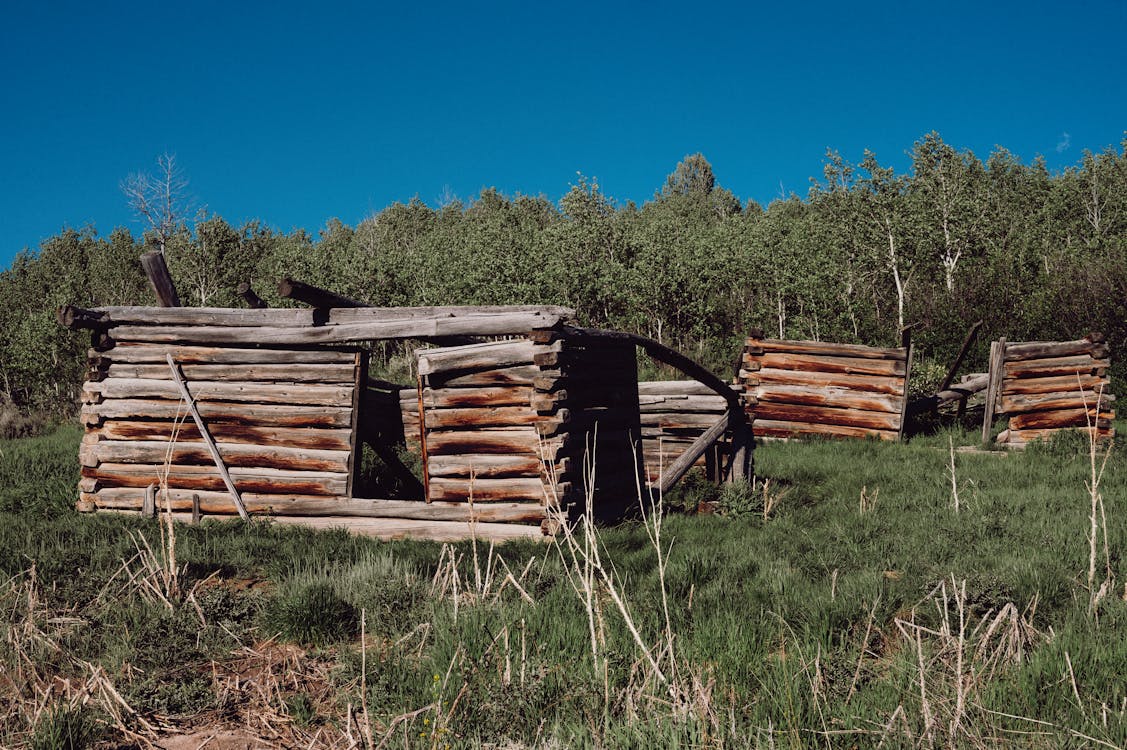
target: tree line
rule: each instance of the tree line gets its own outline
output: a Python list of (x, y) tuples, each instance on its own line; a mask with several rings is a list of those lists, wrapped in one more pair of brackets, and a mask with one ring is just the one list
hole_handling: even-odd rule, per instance
[(218, 216), (200, 216), (136, 235), (121, 227), (102, 237), (93, 228), (66, 230), (19, 254), (0, 278), (0, 398), (24, 411), (73, 412), (89, 339), (56, 324), (56, 307), (156, 304), (137, 260), (140, 253), (161, 245), (184, 305), (242, 306), (234, 288), (246, 280), (274, 307), (288, 304), (273, 292), (278, 279), (287, 275), (379, 306), (545, 303), (573, 306), (584, 324), (634, 331), (676, 347), (728, 378), (748, 327), (762, 327), (769, 336), (889, 345), (911, 324), (922, 372), (942, 369), (974, 321), (984, 321), (975, 357), (982, 366), (988, 340), (1072, 339), (1097, 329), (1107, 335), (1114, 357), (1127, 349), (1127, 140), (1054, 173), (1039, 159), (1027, 164), (1000, 147), (984, 160), (929, 133), (913, 144), (906, 174), (885, 166), (870, 152), (857, 164), (830, 150), (807, 195), (777, 200), (764, 208), (717, 185), (712, 167), (700, 153), (685, 157), (649, 202), (619, 204), (592, 179), (580, 177), (557, 204), (542, 197), (507, 197), (489, 188), (472, 200), (433, 207), (417, 200), (392, 205), (352, 227), (333, 218), (315, 234), (303, 229), (283, 233), (254, 220), (237, 227)]

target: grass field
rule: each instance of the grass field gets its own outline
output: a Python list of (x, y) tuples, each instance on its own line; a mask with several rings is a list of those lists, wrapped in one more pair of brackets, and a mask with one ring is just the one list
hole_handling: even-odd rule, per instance
[[(951, 453), (949, 446), (976, 442), (958, 431), (897, 445), (857, 442), (761, 445), (756, 451), (757, 487), (721, 495), (721, 516), (668, 515), (658, 528), (641, 522), (598, 532), (599, 548), (578, 528), (572, 544), (453, 545), (372, 540), (237, 522), (176, 526), (174, 547), (160, 522), (73, 513), (79, 431), (65, 427), (48, 436), (0, 444), (0, 745), (19, 747), (145, 746), (152, 741), (192, 748), (253, 735), (281, 747), (1121, 747), (1127, 745), (1127, 571), (1121, 554), (1127, 539), (1127, 466), (1122, 445), (1114, 448), (1094, 494), (1090, 489), (1092, 465), (1084, 440), (1067, 439), (1006, 456)], [(176, 733), (188, 733), (191, 744), (175, 745)]]

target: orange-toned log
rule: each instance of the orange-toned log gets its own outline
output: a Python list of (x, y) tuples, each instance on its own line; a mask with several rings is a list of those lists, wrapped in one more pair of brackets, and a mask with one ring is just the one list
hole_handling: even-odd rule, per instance
[(535, 377), (541, 376), (541, 369), (533, 365), (520, 366), (486, 370), (462, 374), (454, 373), (452, 378), (445, 373), (438, 373), (428, 376), (433, 387), (443, 388), (454, 387), (476, 387), (494, 385), (506, 385), (531, 386)]
[[(218, 449), (227, 467), (263, 467), (296, 470), (347, 472), (350, 453), (346, 451), (313, 450), (302, 448), (244, 445), (220, 443)], [(153, 464), (168, 461), (174, 464), (208, 465), (214, 463), (205, 443), (176, 443), (171, 449), (165, 441), (114, 441), (104, 440), (87, 447), (83, 465), (91, 466), (101, 463), (138, 463)]]
[(1114, 412), (1098, 411), (1094, 407), (1087, 409), (1064, 409), (1026, 413), (1011, 417), (1009, 424), (1010, 430), (1045, 429), (1060, 429), (1086, 427), (1094, 426), (1103, 429), (1111, 428)]
[(775, 420), (761, 420), (757, 419), (752, 426), (755, 436), (783, 438), (798, 437), (823, 437), (878, 438), (882, 440), (894, 441), (898, 439), (898, 432), (887, 430), (872, 430), (848, 426), (790, 422)]
[(898, 395), (877, 394), (833, 386), (822, 387), (798, 386), (760, 385), (755, 391), (755, 397), (760, 403), (769, 402), (881, 412), (899, 414), (903, 407), (903, 398)]
[(1021, 395), (1010, 395), (1003, 390), (1000, 411), (1006, 414), (1011, 414), (1058, 409), (1093, 407), (1098, 403), (1105, 407), (1115, 401), (1115, 395), (1107, 392), (1076, 389), (1078, 390), (1049, 393)]
[(1006, 362), (1004, 366), (1004, 378), (1036, 378), (1057, 376), (1102, 375), (1110, 365), (1109, 359), (1094, 359), (1086, 354), (1081, 356), (1026, 360), (1013, 362)]
[(764, 353), (789, 353), (858, 358), (905, 361), (907, 350), (902, 348), (886, 348), (814, 341), (766, 339), (748, 339), (747, 346), (753, 349), (757, 348)]
[[(145, 464), (103, 463), (96, 467), (83, 467), (81, 474), (84, 479), (91, 479), (100, 487), (126, 487), (143, 488), (166, 479), (169, 487), (176, 489), (215, 491), (227, 495), (225, 485), (214, 466), (171, 466), (166, 469), (165, 465)], [(347, 475), (343, 473), (280, 470), (276, 469), (232, 467), (229, 471), (236, 486), (241, 493), (322, 495), (333, 496), (347, 494)]]
[(437, 409), (428, 409), (425, 414), (425, 421), (428, 429), (453, 429), (533, 425), (542, 419), (533, 409), (526, 405), (519, 406)]
[[(188, 381), (244, 382), (253, 381), (273, 382), (332, 383), (353, 383), (356, 376), (355, 366), (351, 364), (200, 364), (182, 365), (181, 370)], [(110, 364), (106, 373), (109, 378), (172, 380), (171, 372), (167, 364)]]
[(904, 378), (844, 374), (764, 368), (744, 379), (751, 393), (755, 393), (758, 387), (769, 385), (785, 385), (827, 387), (836, 387), (853, 390), (892, 395), (902, 395), (904, 387)]
[[(351, 426), (351, 407), (322, 407), (256, 404), (252, 406), (244, 404), (220, 402), (198, 402), (197, 406), (203, 418), (209, 425), (218, 423), (285, 427), (311, 427), (326, 428)], [(177, 400), (135, 399), (110, 399), (98, 404), (82, 406), (82, 420), (87, 424), (96, 424), (109, 419), (174, 419), (187, 417), (187, 410), (183, 403)]]
[(561, 445), (558, 439), (545, 441), (538, 436), (533, 427), (509, 429), (460, 431), (440, 431), (429, 433), (426, 438), (427, 453), (431, 455), (477, 454), (502, 455), (510, 454), (515, 455), (554, 457)]
[(465, 388), (427, 388), (423, 390), (422, 400), (425, 407), (430, 408), (480, 407), (520, 406), (529, 407), (532, 395), (532, 389), (528, 387), (501, 387)]
[(1108, 357), (1108, 348), (1106, 344), (1092, 341), (1086, 338), (1074, 341), (1060, 342), (1035, 342), (1007, 343), (1005, 349), (1005, 358), (1006, 362), (1087, 355), (1095, 359)]
[[(232, 401), (244, 403), (328, 406), (351, 406), (353, 398), (354, 387), (342, 385), (235, 383), (207, 381), (188, 382), (189, 391), (197, 401)], [(179, 399), (181, 393), (173, 380), (109, 378), (97, 383), (85, 383), (84, 389), (101, 395), (103, 400), (112, 398), (135, 399)]]
[(89, 350), (89, 357), (94, 360), (104, 360), (111, 363), (155, 364), (166, 362), (166, 355), (171, 354), (176, 362), (181, 365), (256, 364), (356, 364), (358, 356), (356, 352), (325, 348), (309, 350), (277, 349), (256, 349), (178, 345), (155, 345), (132, 343), (122, 343), (104, 352)]
[(903, 376), (906, 370), (905, 361), (868, 359), (857, 357), (842, 357), (790, 354), (785, 353), (768, 353), (753, 359), (764, 368), (794, 370), (855, 375), (873, 375), (886, 377)]
[[(347, 451), (351, 448), (351, 430), (344, 429), (331, 430), (304, 428), (261, 427), (230, 424), (214, 423), (208, 425), (208, 430), (216, 441), (234, 444), (288, 446), (312, 449)], [(105, 421), (99, 431), (104, 440), (154, 440), (169, 441), (175, 433), (178, 442), (195, 442), (203, 439), (196, 425), (191, 421), (180, 424), (170, 421)]]
[(870, 412), (851, 409), (839, 409), (787, 404), (761, 402), (754, 410), (756, 420), (760, 419), (801, 423), (836, 425), (876, 430), (899, 430), (901, 415), (881, 412)]
[(571, 459), (564, 459), (554, 464), (546, 464), (534, 456), (504, 455), (491, 455), (485, 454), (473, 455), (459, 454), (433, 456), (429, 457), (427, 467), (431, 476), (435, 476), (495, 478), (511, 476), (540, 477), (548, 467), (559, 475), (572, 470)]
[(1044, 394), (1073, 392), (1081, 390), (1092, 391), (1099, 391), (1101, 384), (1105, 393), (1110, 390), (1108, 377), (1083, 373), (1079, 377), (1074, 373), (1067, 375), (1018, 379), (1008, 378), (1002, 381), (1001, 393), (1007, 396), (1013, 394)]
[(432, 477), (428, 484), (431, 501), (469, 501), (485, 503), (503, 501), (513, 502), (526, 501), (546, 502), (553, 496), (547, 485), (539, 478), (520, 478), (472, 479), (441, 477)]

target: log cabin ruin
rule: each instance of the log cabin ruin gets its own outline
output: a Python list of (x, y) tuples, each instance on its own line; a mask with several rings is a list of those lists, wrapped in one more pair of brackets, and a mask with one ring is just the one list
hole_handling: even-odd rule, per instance
[[(626, 333), (575, 327), (573, 310), (552, 306), (374, 308), (286, 279), (281, 294), (313, 305), (304, 309), (144, 307), (62, 308), (59, 321), (71, 329), (91, 329), (93, 339), (80, 416), (86, 428), (80, 451), (79, 510), (149, 513), (166, 508), (183, 519), (209, 515), (269, 516), (274, 522), (333, 527), (389, 538), (408, 536), (443, 540), (476, 537), (486, 539), (545, 538), (570, 516), (589, 509), (598, 520), (612, 522), (632, 512), (644, 492), (665, 492), (693, 466), (705, 462), (717, 479), (749, 477), (752, 441), (738, 393), (696, 363), (654, 341)], [(415, 339), (432, 345), (414, 350), (417, 382), (408, 388), (369, 378), (366, 342)], [(356, 490), (365, 445), (414, 490), (396, 499), (363, 497)], [(636, 356), (640, 349), (696, 379), (664, 388), (660, 400), (640, 395)], [(641, 403), (676, 402), (687, 419), (643, 420)], [(405, 442), (421, 457), (422, 482), (400, 462), (394, 447)]]

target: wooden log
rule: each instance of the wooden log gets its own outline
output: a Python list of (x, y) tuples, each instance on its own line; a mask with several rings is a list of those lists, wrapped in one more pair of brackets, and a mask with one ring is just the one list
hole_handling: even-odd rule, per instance
[(471, 476), (482, 478), (519, 477), (540, 477), (545, 464), (540, 459), (531, 455), (488, 455), (456, 454), (454, 455), (437, 455), (431, 456), (427, 467), (432, 477), (462, 477), (467, 478)]
[(785, 404), (815, 406), (899, 414), (903, 406), (903, 398), (897, 396), (867, 392), (832, 386), (817, 387), (811, 386), (782, 386), (781, 385), (759, 385), (755, 392), (756, 400), (761, 404), (770, 402)]
[[(234, 444), (263, 445), (283, 445), (320, 450), (349, 450), (351, 446), (351, 429), (330, 430), (306, 428), (263, 427), (217, 423), (211, 423), (208, 430), (217, 441)], [(174, 421), (104, 421), (99, 431), (104, 440), (153, 440), (170, 441), (175, 433), (178, 442), (185, 443), (197, 442), (203, 439), (198, 427), (192, 422), (178, 423)]]
[(906, 370), (906, 362), (902, 360), (883, 360), (854, 357), (838, 357), (781, 353), (769, 353), (757, 358), (762, 368), (797, 370), (811, 372), (838, 373), (850, 375), (871, 375), (883, 377), (902, 377)]
[(903, 391), (903, 377), (885, 377), (777, 369), (773, 368), (766, 368), (755, 373), (753, 377), (743, 378), (748, 387), (754, 392), (759, 386), (768, 385), (821, 386), (846, 388), (852, 390), (901, 396)]
[(788, 438), (797, 437), (826, 437), (875, 438), (895, 442), (899, 437), (897, 431), (868, 429), (841, 425), (789, 422), (776, 420), (757, 419), (751, 424), (756, 437)]
[(1094, 404), (1089, 408), (1069, 408), (1047, 411), (1041, 411), (1015, 415), (1010, 418), (1009, 425), (1010, 430), (1043, 429), (1060, 429), (1078, 427), (1098, 427), (1102, 429), (1108, 429), (1112, 426), (1113, 412), (1097, 410)]
[[(228, 364), (182, 365), (185, 377), (192, 381), (239, 382), (314, 383), (327, 384), (354, 383), (356, 373), (354, 364), (327, 365), (323, 364), (308, 364), (301, 365), (291, 364)], [(172, 380), (167, 368), (156, 364), (149, 365), (131, 364), (110, 364), (105, 372), (109, 378)]]
[(541, 369), (533, 365), (523, 365), (461, 374), (451, 373), (451, 377), (444, 377), (444, 373), (436, 373), (429, 376), (432, 387), (441, 388), (468, 387), (476, 387), (498, 385), (521, 386), (532, 386), (536, 378), (540, 377)]
[(181, 345), (155, 345), (136, 343), (122, 343), (105, 352), (89, 351), (89, 357), (110, 363), (135, 364), (164, 363), (166, 354), (171, 354), (182, 366), (232, 364), (248, 365), (259, 364), (311, 365), (324, 364), (357, 364), (357, 354), (355, 350), (347, 350), (324, 348), (309, 350), (281, 349), (259, 349)]
[(515, 406), (531, 409), (532, 389), (527, 387), (499, 387), (442, 389), (425, 388), (422, 394), (422, 403), (428, 410), (432, 409), (466, 407), (492, 407)]
[[(714, 396), (714, 391), (704, 384), (694, 380), (677, 380), (673, 381), (642, 381), (638, 383), (638, 391), (640, 396), (659, 396), (668, 395), (691, 396)], [(736, 386), (728, 386), (734, 390)]]
[(885, 348), (860, 345), (813, 341), (766, 339), (748, 339), (747, 347), (757, 348), (765, 354), (779, 353), (887, 360), (905, 361), (907, 352), (902, 348)]
[(478, 314), (452, 318), (391, 320), (360, 323), (303, 327), (262, 326), (255, 327), (159, 326), (122, 325), (110, 330), (113, 342), (183, 343), (204, 344), (245, 344), (253, 341), (268, 345), (308, 345), (359, 342), (372, 340), (413, 338), (438, 339), (458, 335), (490, 336), (519, 334), (532, 328), (552, 325), (555, 319), (535, 313), (513, 313), (509, 314)]
[[(269, 427), (318, 428), (350, 427), (352, 418), (351, 408), (347, 407), (319, 407), (257, 404), (250, 408), (243, 404), (219, 402), (200, 402), (198, 407), (202, 416), (213, 425), (224, 424)], [(103, 420), (120, 419), (146, 419), (169, 420), (185, 417), (186, 411), (181, 402), (169, 400), (127, 399), (110, 399), (97, 404), (83, 406), (81, 412), (83, 422), (87, 424), (100, 424)]]
[(82, 329), (97, 330), (102, 330), (109, 326), (110, 320), (104, 312), (97, 310), (91, 310), (71, 305), (64, 305), (57, 309), (56, 317), (57, 321), (61, 326), (74, 330)]
[(173, 281), (169, 272), (163, 252), (157, 251), (143, 253), (140, 257), (140, 262), (160, 305), (167, 308), (180, 307), (180, 301)]
[(556, 415), (550, 417), (546, 416), (539, 416), (535, 424), (535, 428), (539, 436), (544, 437), (550, 437), (566, 431), (569, 429), (571, 419), (569, 410), (565, 409), (561, 409)]
[(490, 342), (459, 347), (450, 347), (439, 349), (419, 349), (415, 351), (419, 375), (428, 376), (443, 373), (449, 373), (447, 377), (475, 370), (494, 370), (511, 367), (532, 365), (534, 354), (544, 349), (525, 339), (511, 341)]
[(839, 409), (778, 403), (760, 402), (754, 411), (756, 421), (763, 420), (856, 427), (872, 430), (886, 430), (899, 431), (901, 420), (900, 414), (894, 413), (862, 411), (855, 409)]
[(279, 283), (277, 289), (279, 296), (308, 304), (313, 307), (326, 309), (341, 308), (366, 307), (367, 303), (360, 302), (309, 284), (288, 278), (284, 278)]
[(471, 497), (474, 503), (485, 503), (501, 501), (516, 502), (528, 500), (545, 502), (549, 496), (544, 483), (539, 477), (533, 478), (514, 477), (510, 478), (482, 478), (468, 479), (449, 477), (431, 477), (429, 484), (430, 501), (468, 501)]
[(1075, 389), (1076, 390), (1051, 393), (1023, 395), (1012, 395), (1003, 391), (1000, 404), (1000, 412), (1007, 414), (1015, 414), (1060, 409), (1069, 409), (1093, 407), (1098, 403), (1105, 408), (1115, 401), (1115, 395), (1107, 392)]
[(526, 406), (508, 406), (502, 407), (428, 409), (425, 415), (427, 429), (449, 429), (533, 425), (541, 419), (534, 410)]
[(661, 493), (668, 491), (675, 483), (681, 479), (684, 475), (724, 433), (729, 427), (731, 419), (731, 413), (727, 412), (703, 433), (670, 465), (665, 470), (655, 484), (655, 488)]
[(559, 439), (545, 441), (539, 437), (533, 428), (529, 428), (463, 431), (437, 431), (427, 435), (427, 447), (429, 454), (436, 456), (443, 455), (470, 454), (515, 455), (541, 457), (547, 460), (553, 460), (564, 443)]
[(1083, 389), (1087, 391), (1099, 390), (1102, 385), (1105, 392), (1110, 390), (1108, 377), (1084, 373), (1078, 376), (1075, 374), (1047, 377), (1014, 379), (1008, 378), (1002, 381), (1001, 388), (1003, 393), (1007, 395), (1026, 395), (1052, 393), (1064, 393)]
[(966, 379), (952, 387), (939, 391), (933, 395), (914, 400), (909, 404), (908, 411), (909, 415), (922, 413), (936, 409), (941, 405), (959, 399), (964, 406), (966, 398), (987, 388), (989, 381), (989, 374), (982, 373)]
[(249, 308), (256, 309), (264, 309), (268, 308), (267, 303), (254, 291), (249, 282), (240, 282), (236, 288), (236, 292), (241, 299), (246, 303)]
[(537, 412), (546, 413), (554, 412), (561, 404), (566, 403), (569, 397), (568, 391), (564, 390), (559, 390), (551, 393), (533, 392), (530, 397), (529, 403), (532, 410)]
[(663, 395), (638, 395), (640, 413), (675, 412), (699, 412), (716, 413), (728, 410), (728, 404), (724, 399), (714, 395), (703, 396)]
[(643, 428), (654, 427), (669, 429), (687, 429), (706, 428), (716, 421), (718, 414), (714, 412), (706, 413), (662, 413), (656, 414), (646, 413), (642, 414), (640, 423)]
[[(280, 446), (260, 446), (220, 443), (217, 447), (225, 464), (231, 467), (247, 467), (336, 472), (347, 473), (349, 455), (348, 451), (329, 451)], [(179, 443), (171, 447), (165, 441), (117, 441), (105, 440), (89, 446), (88, 455), (98, 463), (83, 465), (96, 465), (100, 463), (162, 463), (208, 465), (212, 461), (210, 453), (202, 443)]]
[[(565, 346), (563, 349), (542, 351), (535, 354), (533, 360), (536, 365), (543, 368), (554, 367), (574, 371), (578, 368), (589, 367), (597, 367), (599, 374), (607, 371), (618, 372), (636, 371), (636, 356), (633, 348), (612, 349), (607, 352), (593, 352), (582, 348)], [(594, 379), (599, 376), (595, 373), (591, 373)], [(557, 345), (567, 342), (556, 342)]]
[(1047, 359), (1033, 359), (1004, 363), (1004, 377), (1020, 379), (1024, 378), (1064, 376), (1081, 374), (1102, 375), (1110, 365), (1110, 361), (1106, 359), (1092, 359), (1088, 354), (1071, 357), (1059, 357)]
[(1011, 343), (1007, 344), (1005, 355), (1006, 362), (1074, 357), (1086, 354), (1094, 359), (1106, 358), (1108, 354), (1108, 347), (1104, 344), (1085, 339), (1063, 342), (1031, 342)]
[[(188, 386), (193, 397), (198, 400), (219, 401), (235, 401), (243, 403), (330, 406), (348, 406), (352, 404), (354, 387), (348, 386), (300, 384), (296, 385), (197, 381)], [(179, 390), (174, 382), (164, 380), (146, 379), (110, 378), (98, 383), (87, 383), (84, 388), (100, 394), (105, 399), (117, 398), (126, 399), (174, 399), (179, 397)]]
[(1005, 339), (1001, 338), (997, 341), (991, 343), (988, 367), (988, 381), (986, 392), (981, 438), (983, 444), (990, 442), (994, 418), (998, 403), (1004, 374), (1003, 370), (1004, 362)]
[[(150, 464), (104, 463), (94, 467), (83, 467), (82, 477), (97, 483), (99, 487), (124, 487), (143, 488), (164, 478), (167, 468), (167, 483), (170, 488), (197, 491), (215, 491), (226, 495), (223, 481), (213, 466), (193, 466)], [(302, 471), (289, 471), (277, 469), (232, 467), (229, 471), (240, 492), (263, 494), (290, 494), (328, 496), (343, 496), (347, 494), (347, 479), (342, 473)]]

